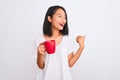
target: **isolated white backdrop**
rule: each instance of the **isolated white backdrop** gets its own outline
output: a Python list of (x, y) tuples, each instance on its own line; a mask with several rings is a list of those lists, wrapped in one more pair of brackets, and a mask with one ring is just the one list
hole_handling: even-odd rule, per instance
[[(63, 6), (66, 10), (68, 15), (68, 19), (70, 31), (70, 35), (73, 37), (77, 36), (79, 34), (85, 34), (86, 36), (86, 40), (85, 44), (86, 46), (80, 58), (73, 68), (71, 69), (72, 75), (73, 73), (74, 80), (120, 80), (120, 75), (119, 77), (120, 71), (120, 46), (119, 48), (120, 42), (120, 22), (120, 4), (119, 6), (120, 1), (118, 0), (83, 0), (77, 1), (63, 0), (65, 1), (59, 0), (1, 0), (0, 3), (0, 80), (35, 80), (36, 77), (39, 72), (39, 70), (32, 55), (33, 53), (33, 47), (34, 41), (42, 32), (42, 26), (45, 14), (49, 6), (54, 5), (59, 5)], [(75, 49), (76, 47), (77, 49), (77, 43), (76, 45)]]

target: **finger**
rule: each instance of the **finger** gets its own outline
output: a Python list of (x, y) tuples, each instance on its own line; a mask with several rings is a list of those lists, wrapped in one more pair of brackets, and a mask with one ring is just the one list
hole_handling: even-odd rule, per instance
[(39, 45), (44, 45), (44, 42), (42, 42), (38, 45), (41, 46)]
[(44, 48), (41, 49), (44, 51), (46, 51), (46, 49)]

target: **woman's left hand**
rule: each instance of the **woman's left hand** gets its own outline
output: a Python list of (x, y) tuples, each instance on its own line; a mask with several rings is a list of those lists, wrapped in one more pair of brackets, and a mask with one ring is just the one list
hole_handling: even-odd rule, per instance
[(82, 46), (84, 48), (85, 37), (87, 36), (80, 36), (80, 35), (76, 37), (77, 44), (78, 42), (81, 48)]

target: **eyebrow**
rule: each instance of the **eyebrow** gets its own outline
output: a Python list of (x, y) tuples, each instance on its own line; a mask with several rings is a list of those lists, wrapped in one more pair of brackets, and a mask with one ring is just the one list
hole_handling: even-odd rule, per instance
[(58, 15), (63, 15), (60, 13), (55, 13)]
[[(63, 15), (60, 13), (56, 13), (56, 15)], [(67, 16), (65, 15), (64, 15), (65, 17)]]

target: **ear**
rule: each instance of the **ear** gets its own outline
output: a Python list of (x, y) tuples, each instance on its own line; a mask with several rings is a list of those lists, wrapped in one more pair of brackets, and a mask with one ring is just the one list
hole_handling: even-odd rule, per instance
[(49, 15), (48, 17), (48, 21), (51, 22), (52, 20), (52, 19)]

